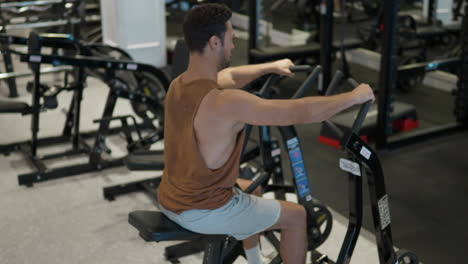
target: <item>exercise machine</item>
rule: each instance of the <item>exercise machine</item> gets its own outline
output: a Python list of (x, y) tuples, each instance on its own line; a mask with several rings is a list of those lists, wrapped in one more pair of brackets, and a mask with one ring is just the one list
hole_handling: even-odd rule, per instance
[[(24, 147), (23, 152), (34, 168), (34, 172), (18, 175), (19, 185), (33, 186), (33, 183), (75, 175), (82, 173), (123, 165), (123, 158), (118, 158), (109, 160), (103, 159), (102, 154), (109, 150), (105, 144), (105, 137), (110, 131), (109, 123), (114, 120), (120, 120), (128, 145), (129, 151), (137, 149), (142, 142), (154, 142), (162, 137), (162, 125), (151, 125), (155, 132), (150, 135), (144, 140), (137, 128), (138, 141), (132, 140), (128, 120), (132, 120), (136, 123), (134, 118), (128, 116), (114, 117), (112, 113), (118, 98), (126, 98), (136, 103), (143, 105), (144, 109), (152, 113), (151, 119), (157, 118), (162, 123), (163, 107), (157, 95), (149, 96), (142, 92), (128, 88), (129, 84), (119, 77), (121, 72), (129, 71), (141, 74), (140, 79), (147, 86), (155, 85), (159, 89), (166, 90), (169, 84), (164, 74), (158, 69), (150, 65), (138, 63), (127, 60), (120, 60), (91, 57), (75, 57), (39, 54), (42, 37), (32, 32), (28, 40), (29, 54), (13, 51), (20, 56), (21, 61), (29, 63), (31, 69), (34, 73), (33, 94), (32, 140)], [(63, 153), (53, 154), (39, 158), (37, 151), (38, 145), (39, 114), (42, 106), (40, 102), (42, 94), (40, 79), (40, 64), (66, 65), (76, 68), (77, 75), (74, 86), (67, 86), (58, 88), (50, 96), (49, 101), (45, 100), (45, 104), (52, 102), (58, 93), (65, 90), (72, 90), (74, 94), (63, 135), (60, 140), (71, 141), (72, 149)], [(86, 76), (86, 69), (105, 70), (104, 81), (110, 88), (103, 114), (101, 118), (94, 121), (100, 124), (98, 131), (91, 134), (95, 139), (94, 146), (89, 146), (83, 141), (79, 130), (79, 119), (81, 102)], [(47, 159), (52, 159), (66, 155), (76, 155), (85, 154), (89, 156), (89, 160), (85, 163), (57, 168), (47, 168), (43, 162)]]
[[(12, 30), (25, 29), (41, 29), (47, 32), (56, 32), (72, 34), (76, 38), (81, 38), (80, 29), (92, 23), (100, 22), (100, 14), (87, 15), (88, 8), (89, 4), (84, 0), (46, 0), (44, 1), (28, 1), (8, 2), (0, 3), (0, 33), (7, 34)], [(26, 72), (14, 72), (12, 59), (8, 41), (0, 41), (0, 50), (3, 56), (5, 72), (0, 74), (0, 79), (5, 81), (9, 89), (9, 97), (17, 97), (18, 93), (16, 83), (16, 78), (31, 75)], [(62, 71), (63, 67), (58, 67), (43, 71), (43, 73), (50, 73)]]
[[(141, 237), (148, 241), (187, 240), (191, 242), (195, 241), (200, 245), (205, 245), (205, 247), (199, 247), (200, 250), (205, 249), (204, 263), (232, 263), (239, 255), (242, 249), (240, 243), (231, 238), (222, 235), (210, 236), (190, 232), (177, 225), (168, 219), (161, 213), (153, 211), (137, 211), (129, 214), (129, 222), (139, 230)], [(331, 214), (328, 209), (312, 196), (309, 180), (304, 165), (302, 153), (297, 135), (293, 126), (279, 127), (284, 142), (288, 150), (289, 158), (294, 177), (294, 187), (291, 186), (291, 190), (297, 194), (299, 203), (305, 206), (308, 216), (309, 249), (313, 250), (322, 243), (323, 243), (330, 233), (332, 221)], [(293, 97), (293, 98), (301, 98), (317, 79), (321, 70), (318, 66), (309, 76)], [(246, 192), (253, 191), (257, 186), (264, 185), (271, 178), (271, 173), (260, 169), (253, 179), (254, 183), (247, 188)], [(279, 78), (273, 75), (269, 77), (263, 87), (259, 92), (259, 96), (267, 96), (270, 92), (271, 87)], [(279, 242), (273, 232), (267, 232), (266, 237), (278, 251), (279, 249)], [(279, 188), (284, 189), (285, 185), (266, 184), (266, 191), (275, 191)], [(279, 160), (278, 151), (271, 151), (264, 149), (264, 154), (271, 153), (273, 159), (269, 158), (273, 161)], [(266, 146), (270, 148), (272, 141), (265, 137)], [(272, 263), (277, 263), (281, 260), (279, 255), (273, 259)], [(317, 253), (312, 255), (313, 258), (317, 257), (320, 258)], [(177, 260), (172, 257), (172, 261)]]
[[(388, 196), (386, 192), (384, 175), (380, 161), (376, 153), (359, 135), (359, 131), (373, 102), (368, 101), (360, 107), (359, 112), (354, 120), (351, 131), (343, 131), (339, 127), (329, 124), (333, 129), (337, 136), (341, 138), (340, 145), (343, 150), (347, 155), (349, 159), (340, 159), (340, 168), (348, 173), (349, 189), (349, 220), (347, 232), (342, 245), (337, 261), (333, 262), (324, 260), (318, 263), (325, 264), (335, 263), (341, 264), (350, 262), (355, 246), (359, 236), (363, 217), (363, 205), (362, 178), (366, 175), (367, 179), (377, 247), (379, 258), (379, 263), (384, 264), (391, 264), (395, 263), (404, 264), (419, 264), (418, 258), (414, 253), (404, 250), (395, 250), (392, 237), (391, 226), (391, 220)], [(359, 83), (349, 78), (347, 81), (351, 87), (357, 87)]]

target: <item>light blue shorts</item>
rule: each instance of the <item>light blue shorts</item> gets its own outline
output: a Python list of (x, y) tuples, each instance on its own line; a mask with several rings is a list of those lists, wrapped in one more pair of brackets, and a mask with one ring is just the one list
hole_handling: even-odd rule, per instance
[(280, 214), (280, 204), (277, 200), (261, 198), (250, 194), (246, 194), (237, 188), (234, 188), (234, 195), (228, 203), (221, 207), (213, 210), (203, 209), (196, 209), (184, 211), (180, 214), (176, 214), (164, 208), (160, 204), (160, 209), (167, 217), (181, 226), (196, 233), (209, 234), (225, 234), (233, 237), (239, 240), (243, 240), (253, 235), (261, 232), (267, 229), (273, 225), (278, 221)]

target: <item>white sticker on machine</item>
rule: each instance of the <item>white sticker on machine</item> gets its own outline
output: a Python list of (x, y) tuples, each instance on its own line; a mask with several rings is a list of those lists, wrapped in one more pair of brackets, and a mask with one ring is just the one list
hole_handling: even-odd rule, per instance
[(39, 55), (31, 55), (29, 59), (31, 63), (32, 62), (37, 62), (37, 63), (42, 61), (42, 57)]
[(369, 160), (370, 156), (371, 156), (371, 152), (364, 146), (362, 146), (360, 153), (362, 156)]
[(361, 176), (361, 172), (359, 164), (349, 160), (342, 158), (340, 158), (339, 162), (340, 168), (344, 171), (351, 173), (357, 176)]
[(282, 149), (278, 148), (271, 151), (271, 156), (273, 157), (277, 156), (281, 154), (281, 150)]
[(385, 195), (378, 201), (378, 207), (379, 211), (381, 228), (382, 230), (386, 228), (389, 224), (390, 226), (391, 220), (389, 206), (388, 197), (389, 196)]
[(127, 70), (137, 70), (138, 66), (137, 64), (127, 64)]

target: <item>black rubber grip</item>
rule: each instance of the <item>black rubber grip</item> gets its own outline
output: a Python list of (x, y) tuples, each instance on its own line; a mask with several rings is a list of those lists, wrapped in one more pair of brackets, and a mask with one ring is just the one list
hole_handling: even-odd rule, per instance
[(308, 65), (295, 65), (297, 66), (292, 66), (289, 68), (291, 72), (308, 72), (312, 71), (312, 67)]
[(352, 127), (352, 132), (358, 135), (362, 125), (362, 124), (365, 119), (368, 112), (372, 103), (372, 101), (368, 101), (362, 105), (360, 109), (356, 119)]
[(307, 91), (310, 90), (313, 84), (316, 80), (322, 71), (322, 70), (321, 66), (316, 66), (312, 72), (308, 75), (307, 79), (303, 82), (301, 86), (296, 92), (291, 99), (295, 99), (302, 98)]
[[(356, 118), (353, 124), (352, 128), (352, 132), (358, 135), (364, 121), (372, 103), (373, 102), (369, 100), (363, 104), (362, 105)], [(356, 88), (359, 84), (358, 82), (351, 78), (350, 78), (346, 81), (354, 88)]]

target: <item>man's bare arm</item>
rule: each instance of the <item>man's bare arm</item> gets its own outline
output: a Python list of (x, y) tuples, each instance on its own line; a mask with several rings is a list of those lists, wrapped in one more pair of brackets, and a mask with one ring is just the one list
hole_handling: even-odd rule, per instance
[(266, 74), (275, 73), (280, 75), (291, 76), (293, 75), (289, 69), (290, 67), (295, 65), (288, 59), (284, 59), (286, 60), (281, 60), (267, 63), (241, 66), (227, 68), (219, 72), (217, 78), (218, 83), (222, 89), (237, 89), (241, 88), (245, 86), (254, 80)]
[(371, 88), (367, 85), (361, 85), (353, 91), (333, 96), (325, 96), (309, 97), (293, 100), (266, 100), (240, 90), (214, 90), (208, 94), (204, 100), (207, 107), (211, 108), (213, 113), (217, 119), (232, 120), (234, 124), (241, 123), (245, 123), (255, 125), (265, 125), (280, 126), (320, 122), (328, 119), (337, 113), (355, 104), (359, 104), (369, 100), (373, 100), (374, 96)]

